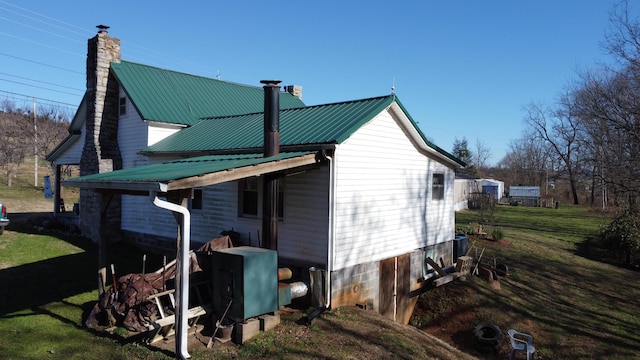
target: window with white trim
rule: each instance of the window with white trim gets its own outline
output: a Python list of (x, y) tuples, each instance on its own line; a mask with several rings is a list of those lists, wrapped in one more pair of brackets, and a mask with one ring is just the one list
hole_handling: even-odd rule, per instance
[[(238, 197), (238, 216), (242, 217), (253, 218), (262, 217), (263, 178), (253, 177), (239, 180)], [(277, 196), (278, 206), (278, 220), (282, 221), (284, 217), (285, 179), (283, 176), (278, 182), (278, 192)]]
[(432, 200), (443, 200), (444, 198), (444, 174), (440, 173), (435, 173), (432, 177)]

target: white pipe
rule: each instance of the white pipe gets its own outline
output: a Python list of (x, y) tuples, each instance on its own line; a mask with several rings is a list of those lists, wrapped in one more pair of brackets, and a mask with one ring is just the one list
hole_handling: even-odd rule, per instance
[(335, 248), (335, 224), (334, 217), (336, 212), (335, 209), (335, 180), (336, 174), (335, 163), (335, 159), (329, 156), (325, 156), (329, 160), (330, 172), (329, 197), (329, 239), (327, 269), (327, 271), (325, 305), (326, 309), (330, 308), (331, 300), (331, 276), (334, 268)]
[(190, 242), (190, 214), (187, 208), (158, 198), (157, 193), (153, 191), (149, 193), (153, 204), (158, 207), (182, 214), (181, 235), (177, 244), (176, 265), (176, 293), (177, 297), (176, 302), (176, 355), (179, 355), (181, 359), (186, 359), (190, 358), (188, 351), (188, 343), (187, 339), (188, 331), (188, 314), (189, 292), (189, 266), (190, 258), (189, 254)]

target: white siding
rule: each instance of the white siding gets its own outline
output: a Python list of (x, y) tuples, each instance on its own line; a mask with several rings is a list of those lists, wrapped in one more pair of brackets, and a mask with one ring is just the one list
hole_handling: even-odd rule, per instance
[(285, 207), (284, 220), (278, 224), (279, 237), (278, 248), (281, 257), (311, 262), (319, 266), (326, 267), (328, 256), (329, 203), (329, 166), (324, 166), (319, 169), (293, 176), (285, 177)]
[[(285, 197), (284, 220), (278, 223), (278, 248), (280, 257), (313, 263), (319, 265), (326, 265), (328, 236), (328, 166), (291, 176), (285, 177)], [(191, 210), (191, 233), (192, 249), (214, 238), (219, 237), (223, 230), (233, 230), (239, 233), (243, 242), (258, 246), (258, 238), (262, 236), (262, 218), (244, 218), (238, 216), (238, 183), (234, 181), (215, 185), (203, 188), (203, 208)], [(157, 208), (151, 204), (147, 197), (123, 196), (123, 204), (122, 229), (172, 238), (177, 235), (177, 226), (175, 220), (169, 211)]]
[[(127, 110), (126, 114), (120, 115), (118, 125), (118, 142), (123, 163), (123, 168), (129, 168), (143, 165), (147, 163), (146, 157), (137, 154), (137, 152), (147, 146), (146, 142), (148, 130), (147, 123), (142, 120), (137, 112), (131, 104), (127, 97)], [(121, 88), (119, 97), (127, 96)], [(124, 214), (124, 206), (123, 211)]]
[[(437, 161), (419, 153), (390, 114), (385, 111), (355, 133), (336, 150), (336, 209), (335, 270), (365, 262), (379, 260), (406, 253), (425, 246), (452, 240), (454, 233), (454, 216), (453, 205), (454, 173), (452, 169)], [(445, 200), (431, 200), (431, 182), (433, 173), (445, 174)]]
[(175, 239), (177, 235), (177, 223), (171, 212), (154, 206), (148, 196), (140, 196), (122, 195), (122, 204), (121, 229), (146, 234), (164, 236)]
[(176, 133), (185, 127), (175, 125), (156, 123), (152, 123), (149, 127), (148, 137), (147, 142), (147, 146), (150, 146), (162, 140), (167, 137)]
[(55, 162), (57, 165), (72, 164), (79, 164), (81, 158), (82, 152), (84, 145), (86, 132), (83, 126), (81, 133), (69, 147), (65, 150), (63, 154), (56, 159)]

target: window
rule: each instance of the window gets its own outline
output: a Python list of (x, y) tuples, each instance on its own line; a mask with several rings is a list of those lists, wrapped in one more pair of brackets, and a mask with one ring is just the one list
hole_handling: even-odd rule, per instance
[(121, 97), (119, 100), (119, 114), (122, 115), (126, 114), (127, 105), (126, 98), (127, 97)]
[[(257, 217), (262, 216), (262, 198), (264, 190), (262, 187), (263, 182), (261, 178), (253, 177), (240, 180), (239, 182), (238, 203), (238, 215), (242, 217)], [(277, 216), (281, 222), (284, 218), (284, 208), (285, 186), (285, 177), (279, 179), (278, 184), (278, 188), (277, 199), (278, 203)]]
[(192, 200), (191, 198), (191, 208), (192, 210), (197, 209), (202, 209), (203, 197), (203, 190), (201, 189), (194, 189), (194, 195)]
[(443, 200), (444, 198), (444, 174), (438, 174), (433, 174), (432, 181), (432, 200)]
[(258, 202), (259, 198), (258, 183), (258, 177), (251, 177), (253, 178), (242, 179), (239, 183), (239, 216), (258, 217)]

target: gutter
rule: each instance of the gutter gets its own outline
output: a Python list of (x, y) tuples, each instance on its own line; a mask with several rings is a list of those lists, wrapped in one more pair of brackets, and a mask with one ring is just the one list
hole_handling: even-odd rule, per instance
[(176, 355), (179, 355), (181, 359), (187, 359), (191, 357), (188, 353), (188, 343), (187, 339), (188, 331), (188, 315), (189, 293), (189, 267), (190, 257), (189, 253), (190, 237), (190, 211), (185, 207), (160, 199), (157, 195), (157, 191), (150, 191), (149, 195), (153, 204), (158, 207), (182, 214), (181, 233), (178, 238), (176, 260), (176, 328)]

